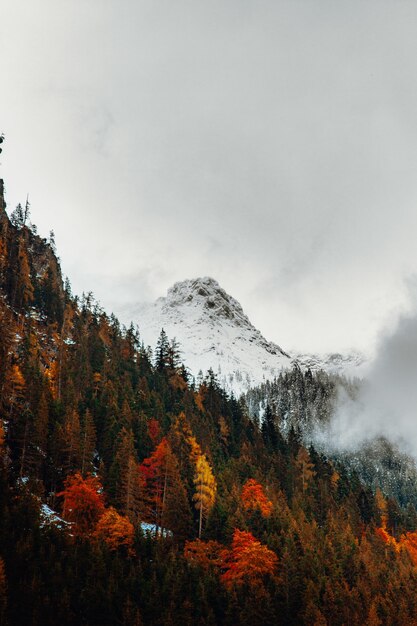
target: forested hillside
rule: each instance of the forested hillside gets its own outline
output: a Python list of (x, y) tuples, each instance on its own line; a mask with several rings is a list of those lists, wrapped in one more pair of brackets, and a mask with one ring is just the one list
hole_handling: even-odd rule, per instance
[[(340, 625), (417, 624), (417, 517), (414, 507), (401, 508), (397, 501), (369, 488), (340, 462), (336, 464), (311, 447), (304, 448), (295, 421), (283, 427), (280, 416), (268, 406), (263, 421), (251, 418), (245, 401), (226, 396), (210, 371), (196, 386), (179, 361), (177, 347), (162, 331), (153, 355), (143, 346), (136, 328), (122, 328), (115, 317), (107, 315), (89, 294), (78, 299), (63, 282), (52, 239), (41, 239), (29, 223), (28, 206), (18, 208), (9, 220), (0, 186), (0, 448), (0, 624), (19, 625), (105, 626), (110, 625), (248, 625), (297, 624), (309, 626)], [(306, 397), (299, 398), (301, 415), (308, 409), (308, 400), (320, 386), (320, 374), (299, 371)]]
[(392, 497), (404, 508), (417, 505), (417, 469), (415, 459), (401, 450), (397, 444), (380, 435), (376, 437), (369, 437), (365, 425), (362, 433), (347, 446), (343, 447), (343, 441), (335, 441), (332, 426), (334, 416), (346, 398), (357, 401), (361, 391), (368, 381), (349, 378), (319, 370), (313, 374), (308, 370), (304, 373), (296, 362), (292, 369), (286, 370), (273, 380), (264, 382), (261, 386), (251, 388), (244, 396), (250, 414), (256, 421), (264, 417), (267, 412), (274, 412), (280, 432), (287, 436), (292, 427), (299, 433), (303, 444), (307, 446), (312, 444), (319, 450), (358, 474), (365, 484), (375, 490), (379, 488), (387, 495)]

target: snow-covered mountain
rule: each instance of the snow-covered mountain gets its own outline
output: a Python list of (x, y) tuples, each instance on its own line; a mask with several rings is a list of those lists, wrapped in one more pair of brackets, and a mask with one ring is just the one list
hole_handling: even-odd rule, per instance
[(204, 374), (210, 367), (217, 374), (219, 381), (225, 388), (238, 394), (265, 380), (274, 378), (284, 369), (292, 367), (293, 361), (297, 359), (301, 366), (358, 376), (364, 359), (357, 355), (343, 356), (339, 354), (329, 354), (324, 356), (292, 354), (284, 350), (276, 344), (265, 339), (259, 330), (254, 327), (238, 302), (223, 289), (215, 279), (208, 277), (177, 282), (168, 291), (166, 297), (158, 298), (154, 303), (137, 305), (127, 308), (120, 316), (127, 324), (131, 321), (138, 324), (143, 342), (154, 347), (162, 327), (170, 338), (175, 338), (180, 344), (183, 361), (195, 376), (201, 370)]

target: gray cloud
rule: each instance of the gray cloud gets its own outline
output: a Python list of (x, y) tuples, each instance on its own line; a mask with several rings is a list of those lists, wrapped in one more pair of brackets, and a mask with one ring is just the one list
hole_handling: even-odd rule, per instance
[(63, 264), (77, 291), (93, 289), (106, 307), (114, 308), (127, 302), (158, 297), (176, 280), (198, 275), (212, 275), (241, 302), (265, 335), (290, 349), (342, 350), (354, 346), (365, 350), (373, 345), (379, 328), (407, 301), (402, 277), (417, 270), (414, 236), (417, 226), (417, 127), (414, 120), (417, 103), (417, 4), (402, 2), (256, 2), (252, 0), (213, 1), (95, 0), (72, 2), (65, 0), (3, 0), (0, 27), (1, 125), (7, 136), (2, 169), (11, 208), (30, 191), (34, 220), (44, 234), (54, 227)]
[(385, 333), (381, 333), (375, 358), (357, 400), (353, 401), (341, 391), (339, 408), (326, 435), (331, 443), (337, 447), (350, 449), (382, 435), (396, 443), (405, 451), (417, 458), (417, 295), (416, 280), (409, 283), (410, 289), (410, 302), (408, 312), (402, 315)]

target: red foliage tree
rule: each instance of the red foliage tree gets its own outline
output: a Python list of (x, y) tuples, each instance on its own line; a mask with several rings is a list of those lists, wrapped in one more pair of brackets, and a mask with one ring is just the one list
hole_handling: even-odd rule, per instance
[(72, 531), (75, 536), (83, 538), (88, 537), (94, 530), (100, 518), (104, 511), (104, 502), (101, 485), (99, 481), (96, 477), (89, 475), (84, 479), (79, 472), (73, 475), (68, 476), (64, 484), (65, 488), (58, 496), (64, 497), (63, 508), (63, 517), (73, 524)]
[(161, 529), (162, 535), (166, 529), (171, 530), (176, 537), (187, 537), (187, 531), (191, 522), (191, 514), (184, 485), (182, 482), (178, 467), (178, 462), (167, 439), (164, 437), (151, 455), (143, 461), (140, 467), (140, 476), (143, 489), (144, 513), (144, 519), (156, 525), (158, 535)]
[(184, 557), (191, 563), (196, 564), (206, 570), (213, 569), (218, 571), (223, 570), (220, 579), (228, 589), (246, 584), (252, 586), (261, 585), (265, 577), (274, 574), (279, 559), (276, 554), (256, 539), (250, 532), (242, 531), (235, 528), (231, 549), (225, 547), (215, 541), (209, 541), (205, 542), (200, 540), (185, 542)]
[(160, 525), (166, 492), (167, 482), (167, 460), (169, 452), (169, 445), (167, 439), (164, 437), (151, 455), (143, 461), (139, 468), (142, 480), (145, 487), (145, 515), (150, 521), (154, 521), (158, 527)]
[(262, 485), (253, 479), (249, 479), (243, 487), (241, 497), (242, 503), (246, 511), (259, 511), (262, 517), (266, 518), (270, 516), (273, 508), (273, 504), (266, 496)]
[(258, 541), (250, 532), (242, 531), (235, 529), (231, 549), (223, 552), (224, 571), (221, 577), (222, 583), (228, 588), (245, 584), (253, 585), (262, 583), (264, 577), (268, 575), (273, 575), (278, 562), (278, 558), (276, 554)]

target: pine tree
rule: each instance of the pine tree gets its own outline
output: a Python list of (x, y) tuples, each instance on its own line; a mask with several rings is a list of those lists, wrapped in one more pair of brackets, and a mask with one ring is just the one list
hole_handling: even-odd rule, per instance
[(84, 416), (81, 434), (80, 457), (81, 455), (81, 473), (84, 477), (86, 473), (90, 473), (93, 469), (93, 459), (96, 446), (96, 431), (93, 418), (89, 410), (87, 409)]
[(155, 365), (157, 370), (161, 372), (165, 370), (165, 369), (169, 364), (170, 346), (168, 338), (166, 332), (162, 327), (157, 343), (155, 351)]
[(265, 442), (268, 447), (272, 450), (276, 450), (278, 442), (278, 435), (276, 423), (276, 419), (269, 403), (268, 403), (265, 410), (265, 413), (262, 425), (262, 434)]
[(42, 468), (46, 461), (48, 450), (48, 438), (49, 416), (49, 409), (46, 389), (44, 388), (42, 391), (37, 408), (33, 422), (31, 437), (31, 444), (33, 451), (33, 468), (36, 476), (40, 479)]
[(22, 206), (20, 202), (18, 204), (10, 216), (10, 220), (12, 225), (17, 228), (22, 228), (24, 224), (24, 211)]
[(65, 443), (64, 458), (64, 462), (63, 464), (66, 472), (70, 472), (80, 468), (81, 462), (81, 453), (80, 449), (81, 445), (81, 433), (80, 420), (78, 412), (76, 409), (68, 409), (64, 418), (63, 430)]
[(114, 500), (120, 511), (132, 521), (136, 525), (138, 524), (142, 506), (142, 497), (140, 481), (139, 467), (137, 462), (133, 436), (132, 432), (122, 428), (119, 435), (117, 448), (113, 464), (110, 471), (110, 478), (114, 495)]
[(0, 556), (0, 626), (6, 626), (7, 622), (6, 612), (7, 610), (7, 580), (4, 560)]

